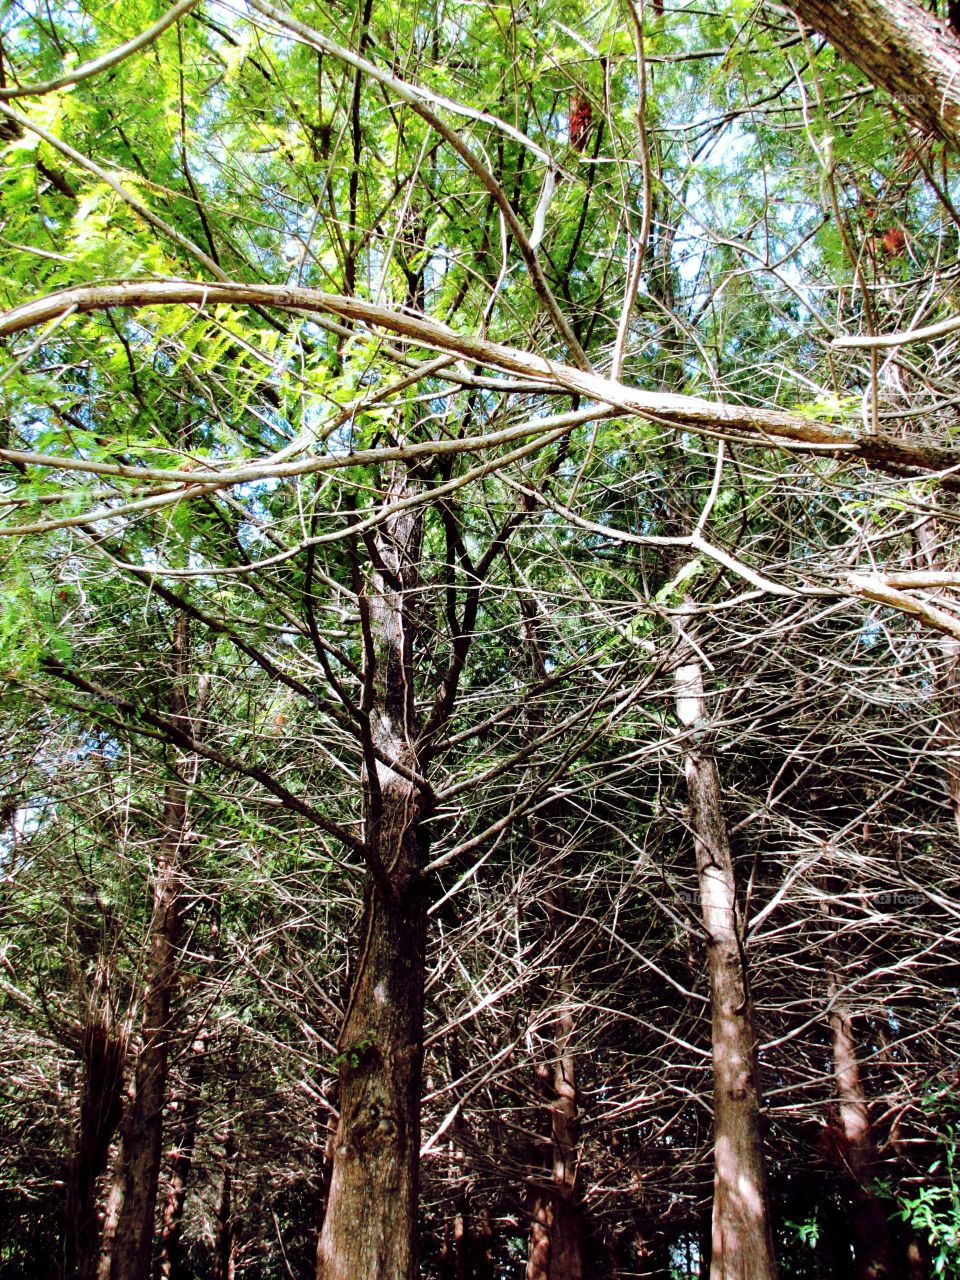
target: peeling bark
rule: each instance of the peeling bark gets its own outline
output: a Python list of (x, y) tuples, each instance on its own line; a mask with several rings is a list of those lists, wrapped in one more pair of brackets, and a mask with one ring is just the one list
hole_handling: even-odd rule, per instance
[[(77, 1135), (66, 1178), (64, 1249), (64, 1276), (69, 1280), (89, 1280), (96, 1272), (100, 1231), (96, 1185), (106, 1170), (110, 1148), (123, 1114), (123, 1071), (126, 1052), (126, 1036), (112, 1022), (106, 1005), (82, 1031), (83, 1089)], [(105, 973), (97, 984), (98, 988), (106, 984)]]

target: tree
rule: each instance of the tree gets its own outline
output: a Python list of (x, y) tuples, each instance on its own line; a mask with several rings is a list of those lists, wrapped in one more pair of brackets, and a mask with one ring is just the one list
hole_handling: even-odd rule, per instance
[[(955, 42), (941, 21), (907, 3), (796, 7), (936, 139), (930, 142), (780, 8), (624, 4), (588, 15), (561, 0), (524, 8), (346, 4), (293, 12), (261, 0), (239, 11), (183, 3), (4, 13), (0, 51), (3, 170), (0, 499), (4, 906), (3, 1051), (18, 1089), (0, 1095), (0, 1122), (10, 1155), (1, 1163), (3, 1258), (28, 1271), (56, 1252), (60, 1271), (257, 1276), (612, 1275), (828, 1275), (925, 1265), (921, 1240), (883, 1231), (889, 1205), (916, 1201), (936, 1160), (925, 1089), (950, 1085), (955, 1057), (957, 576), (949, 538), (958, 492), (953, 337), (958, 193), (950, 154)], [(900, 31), (902, 67), (882, 52)]]

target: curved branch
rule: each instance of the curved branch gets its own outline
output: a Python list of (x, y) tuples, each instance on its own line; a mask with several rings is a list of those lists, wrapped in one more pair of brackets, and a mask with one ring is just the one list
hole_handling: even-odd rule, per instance
[(179, 0), (156, 22), (141, 33), (97, 58), (82, 64), (63, 76), (47, 81), (12, 87), (0, 87), (0, 100), (8, 100), (22, 97), (39, 96), (72, 86), (118, 64), (133, 54), (148, 46), (179, 19), (198, 6), (199, 0)]
[(791, 447), (816, 453), (847, 454), (894, 473), (920, 473), (939, 478), (946, 488), (960, 488), (960, 450), (866, 431), (853, 424), (837, 426), (785, 412), (665, 392), (650, 392), (509, 346), (459, 332), (419, 313), (393, 310), (366, 301), (304, 288), (236, 283), (201, 283), (183, 280), (151, 280), (72, 288), (42, 297), (0, 315), (0, 337), (24, 331), (55, 319), (72, 307), (83, 314), (118, 307), (227, 304), (275, 307), (283, 310), (335, 316), (376, 329), (385, 329), (411, 342), (509, 373), (519, 374), (552, 384), (557, 391), (572, 393), (663, 424), (715, 434), (735, 433), (751, 436), (760, 447)]

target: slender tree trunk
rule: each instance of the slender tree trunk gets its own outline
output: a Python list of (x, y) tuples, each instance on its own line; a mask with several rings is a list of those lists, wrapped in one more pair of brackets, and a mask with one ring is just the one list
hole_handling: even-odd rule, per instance
[(630, 1269), (622, 1274), (638, 1277), (642, 1280), (670, 1280), (671, 1272), (669, 1242), (662, 1236), (658, 1234), (649, 1239), (639, 1235), (635, 1238), (636, 1261)]
[(492, 1231), (488, 1213), (484, 1210), (474, 1216), (468, 1198), (464, 1193), (458, 1200), (452, 1221), (448, 1223), (441, 1252), (439, 1273), (441, 1280), (494, 1280), (495, 1270), (492, 1252)]
[[(550, 1125), (548, 1152), (550, 1167), (549, 1179), (534, 1183), (528, 1192), (527, 1202), (531, 1225), (526, 1280), (583, 1280), (583, 1231), (582, 1212), (576, 1198), (579, 1115), (575, 1073), (573, 997), (570, 968), (564, 962), (559, 978), (557, 995), (559, 1003), (554, 1022), (553, 1059), (541, 1064), (538, 1073), (541, 1090), (546, 1102)], [(547, 907), (552, 933), (569, 927), (565, 890), (559, 886), (547, 892)]]
[(445, 1223), (442, 1246), (440, 1251), (438, 1273), (441, 1280), (466, 1280), (464, 1244), (468, 1229), (467, 1221), (462, 1210), (459, 1206), (452, 1219)]
[(466, 1280), (495, 1280), (496, 1270), (494, 1256), (494, 1237), (493, 1228), (489, 1213), (486, 1209), (481, 1209), (479, 1213), (472, 1214), (469, 1220), (469, 1228), (465, 1248), (466, 1259), (465, 1272)]
[(158, 1270), (163, 1280), (184, 1280), (185, 1274), (182, 1240), (183, 1216), (187, 1186), (192, 1169), (201, 1107), (201, 1095), (207, 1060), (207, 1043), (210, 1033), (205, 1029), (201, 1029), (194, 1040), (183, 1089), (180, 1132), (170, 1158), (170, 1174), (161, 1217)]
[(700, 663), (684, 640), (684, 661), (676, 674), (676, 711), (681, 724), (689, 729), (684, 764), (695, 848), (702, 916), (706, 938), (712, 1013), (715, 1152), (711, 1280), (774, 1280), (777, 1275), (766, 1183), (760, 1110), (761, 1101), (753, 1019), (732, 860), (718, 769), (707, 736), (709, 724)]
[(64, 1275), (67, 1280), (90, 1280), (96, 1274), (100, 1229), (96, 1186), (106, 1169), (111, 1146), (123, 1113), (123, 1071), (126, 1052), (126, 1035), (113, 1024), (106, 992), (106, 962), (101, 956), (98, 964), (97, 1013), (82, 1031), (83, 1089), (75, 1148), (68, 1167), (66, 1182), (64, 1246)]
[[(936, 638), (944, 663), (937, 673), (936, 681), (941, 710), (939, 725), (939, 735), (942, 744), (941, 759), (943, 763), (945, 788), (960, 837), (960, 642), (953, 636), (938, 634)], [(936, 518), (930, 517), (921, 524), (918, 531), (919, 548), (925, 567), (935, 569), (944, 568), (943, 541)]]
[[(551, 805), (531, 820), (531, 842), (535, 863), (548, 880), (543, 899), (546, 918), (544, 949), (552, 953), (557, 972), (552, 998), (557, 1003), (551, 1023), (552, 1034), (543, 1035), (545, 1058), (537, 1067), (537, 1088), (544, 1101), (550, 1128), (549, 1138), (542, 1144), (543, 1163), (548, 1174), (532, 1181), (526, 1197), (530, 1226), (526, 1280), (583, 1280), (583, 1218), (576, 1187), (579, 1150), (579, 1102), (576, 1084), (574, 995), (574, 964), (568, 937), (572, 922), (571, 902), (565, 885), (571, 871), (569, 842), (556, 805)], [(521, 599), (525, 641), (533, 679), (544, 679), (547, 670), (535, 610)], [(544, 717), (534, 705), (527, 710), (527, 736), (532, 743), (544, 730)]]
[[(186, 1280), (186, 1263), (182, 1243), (183, 1219), (187, 1187), (193, 1168), (195, 1147), (202, 1105), (202, 1091), (208, 1068), (211, 1033), (208, 1027), (200, 1024), (193, 1039), (180, 1100), (175, 1100), (180, 1122), (178, 1137), (170, 1155), (170, 1172), (162, 1209), (159, 1246), (156, 1271), (163, 1280)], [(210, 907), (209, 919), (211, 942), (209, 960), (209, 977), (215, 980), (222, 975), (220, 899), (215, 896)]]
[(888, 1220), (888, 1208), (872, 1188), (877, 1171), (877, 1155), (865, 1092), (862, 1083), (851, 1011), (839, 994), (835, 959), (829, 965), (830, 1022), (834, 1075), (838, 1097), (844, 1161), (853, 1182), (851, 1228), (853, 1239), (857, 1280), (894, 1280), (902, 1275)]
[(122, 1177), (122, 1152), (119, 1145), (113, 1152), (111, 1164), (111, 1175), (108, 1182), (108, 1191), (104, 1208), (104, 1217), (100, 1240), (100, 1249), (96, 1272), (96, 1280), (110, 1280), (111, 1267), (114, 1243), (121, 1204), (123, 1182)]
[[(221, 1184), (217, 1211), (213, 1261), (211, 1272), (212, 1280), (233, 1280), (235, 1270), (234, 1259), (235, 1233), (234, 1229), (233, 1194), (234, 1167), (237, 1150), (234, 1122), (232, 1114), (228, 1117), (222, 1137), (224, 1152), (221, 1167)], [(232, 1091), (229, 1103), (232, 1112), (233, 1096)]]
[(484, 1245), (490, 1241), (485, 1239), (483, 1218), (478, 1229), (474, 1222), (467, 1197), (464, 1192), (457, 1199), (452, 1218), (444, 1229), (443, 1247), (440, 1251), (440, 1280), (487, 1280), (493, 1280), (493, 1266), (484, 1271), (486, 1249)]
[[(177, 951), (180, 929), (181, 857), (187, 830), (187, 784), (178, 781), (167, 786), (155, 877), (143, 1006), (142, 1041), (131, 1091), (124, 1115), (117, 1189), (119, 1204), (109, 1260), (108, 1280), (149, 1280), (163, 1134), (163, 1111), (167, 1083), (171, 1004), (177, 978)], [(170, 694), (171, 715), (181, 721), (190, 721), (186, 687), (189, 673), (189, 620), (183, 612), (176, 619), (174, 637), (174, 668)]]
[[(418, 588), (421, 528), (419, 514), (403, 511), (380, 525), (371, 554), (375, 567), (370, 598), (361, 602), (366, 650), (364, 711), (369, 714), (365, 777), (365, 833), (371, 870), (366, 888), (361, 947), (339, 1043), (339, 1088), (340, 1112), (327, 1207), (318, 1247), (317, 1280), (413, 1280), (418, 1274), (418, 1203), (424, 983), (427, 918), (422, 872), (426, 860), (425, 803), (416, 785), (383, 761), (416, 770), (417, 729), (413, 690), (414, 613)], [(387, 505), (408, 491), (406, 473), (398, 467), (384, 497)]]

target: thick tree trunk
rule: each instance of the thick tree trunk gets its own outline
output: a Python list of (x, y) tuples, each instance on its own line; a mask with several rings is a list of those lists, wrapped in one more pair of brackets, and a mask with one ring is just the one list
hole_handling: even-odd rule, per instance
[(894, 1280), (902, 1275), (888, 1220), (888, 1209), (875, 1192), (873, 1184), (877, 1171), (877, 1154), (858, 1060), (851, 1012), (838, 995), (838, 985), (832, 965), (829, 989), (832, 1002), (830, 1020), (834, 1074), (838, 1097), (844, 1162), (853, 1182), (851, 1228), (853, 1238), (857, 1280)]
[(579, 1206), (552, 1189), (540, 1188), (533, 1190), (528, 1200), (528, 1210), (532, 1219), (526, 1276), (526, 1280), (581, 1280), (583, 1273), (582, 1250), (582, 1221)]
[[(363, 945), (340, 1043), (340, 1120), (335, 1142), (330, 1192), (318, 1250), (318, 1280), (412, 1280), (417, 1274), (417, 1214), (426, 914), (422, 889), (415, 874), (402, 886), (394, 874), (394, 892), (388, 897), (378, 885), (368, 890)], [(404, 860), (418, 869), (423, 862), (419, 839), (413, 832), (404, 838)]]
[[(386, 520), (378, 529), (372, 556), (375, 567), (371, 597), (360, 606), (365, 613), (365, 710), (369, 713), (365, 779), (365, 834), (371, 870), (366, 889), (361, 948), (339, 1043), (339, 1119), (327, 1207), (318, 1247), (317, 1280), (413, 1280), (418, 1274), (418, 1205), (424, 982), (427, 918), (422, 872), (427, 854), (424, 801), (418, 787), (385, 761), (403, 770), (415, 770), (417, 733), (413, 661), (416, 596), (419, 587), (420, 515), (404, 511)], [(399, 467), (386, 490), (385, 505), (408, 493), (406, 473)]]
[(960, 152), (960, 42), (948, 26), (911, 0), (794, 0), (792, 7), (803, 20), (826, 37), (849, 60), (880, 87), (897, 99), (906, 112), (932, 134), (943, 139), (955, 150)]
[[(163, 1135), (163, 1112), (167, 1081), (171, 1005), (177, 977), (177, 951), (180, 929), (181, 856), (187, 832), (187, 785), (178, 781), (167, 786), (163, 818), (164, 828), (158, 851), (143, 1003), (142, 1043), (124, 1116), (116, 1193), (119, 1203), (109, 1260), (108, 1280), (149, 1280)], [(189, 673), (189, 622), (186, 614), (179, 614), (174, 628), (174, 669), (170, 695), (171, 714), (180, 721), (189, 721), (186, 684)]]
[(706, 738), (708, 719), (700, 664), (689, 649), (676, 675), (676, 708), (679, 721), (690, 730), (684, 764), (694, 839), (703, 924), (706, 936), (712, 1013), (715, 1153), (711, 1280), (774, 1280), (777, 1275), (766, 1183), (760, 1111), (761, 1103), (752, 1006), (742, 942), (733, 865), (717, 765)]

